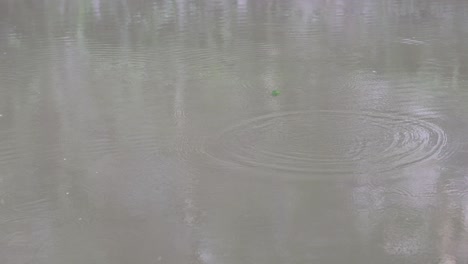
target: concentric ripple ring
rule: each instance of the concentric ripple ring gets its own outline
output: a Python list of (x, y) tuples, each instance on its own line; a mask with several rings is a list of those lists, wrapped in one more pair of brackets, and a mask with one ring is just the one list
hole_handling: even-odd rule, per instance
[(441, 158), (446, 154), (448, 139), (444, 129), (424, 118), (400, 114), (373, 112), (325, 111), (290, 111), (264, 115), (249, 119), (229, 127), (205, 144), (205, 151), (211, 158), (221, 162), (253, 167), (291, 172), (314, 173), (359, 173), (388, 171), (408, 166), (428, 160)]

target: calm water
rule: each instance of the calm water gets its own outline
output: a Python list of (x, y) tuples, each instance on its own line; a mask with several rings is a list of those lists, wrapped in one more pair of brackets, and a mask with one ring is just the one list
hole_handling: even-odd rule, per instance
[[(468, 264), (468, 0), (151, 0), (0, 0), (0, 264), (54, 264), (203, 263), (210, 264), (377, 263)], [(282, 93), (272, 97), (274, 89)]]

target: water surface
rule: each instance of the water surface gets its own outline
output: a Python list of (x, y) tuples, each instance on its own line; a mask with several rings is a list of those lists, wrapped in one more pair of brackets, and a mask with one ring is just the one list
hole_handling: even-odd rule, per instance
[[(468, 260), (468, 5), (464, 0), (333, 0), (205, 0), (76, 0), (48, 0), (26, 1), (0, 0), (0, 264), (115, 263), (227, 263), (283, 264), (288, 263), (407, 263), (466, 264)], [(272, 97), (274, 89), (282, 93)]]

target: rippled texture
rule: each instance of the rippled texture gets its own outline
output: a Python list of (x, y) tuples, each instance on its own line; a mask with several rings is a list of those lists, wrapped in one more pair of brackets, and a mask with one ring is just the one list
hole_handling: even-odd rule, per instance
[(458, 0), (249, 0), (0, 0), (0, 264), (54, 264), (73, 263), (126, 264), (130, 263), (277, 264), (293, 263), (468, 264), (468, 1)]
[(385, 114), (376, 112), (370, 113), (362, 112), (358, 113), (341, 111), (313, 111), (311, 112), (284, 112), (262, 116), (245, 121), (224, 131), (220, 136), (209, 140), (207, 152), (214, 158), (259, 168), (267, 168), (292, 172), (308, 173), (312, 177), (325, 173), (338, 174), (344, 174), (380, 172), (398, 169), (431, 159), (439, 159), (446, 156), (448, 141), (447, 136), (442, 128), (426, 120), (406, 115)]

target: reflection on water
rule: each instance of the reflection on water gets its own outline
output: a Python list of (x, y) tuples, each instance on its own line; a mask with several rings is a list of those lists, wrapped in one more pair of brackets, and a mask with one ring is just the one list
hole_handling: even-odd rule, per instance
[[(403, 1), (249, 0), (166, 0), (135, 1), (83, 0), (20, 1), (0, 0), (0, 263), (12, 264), (27, 263), (441, 263), (468, 263), (468, 229), (468, 118), (468, 2), (454, 0)], [(281, 96), (271, 96), (273, 90), (281, 90)]]

